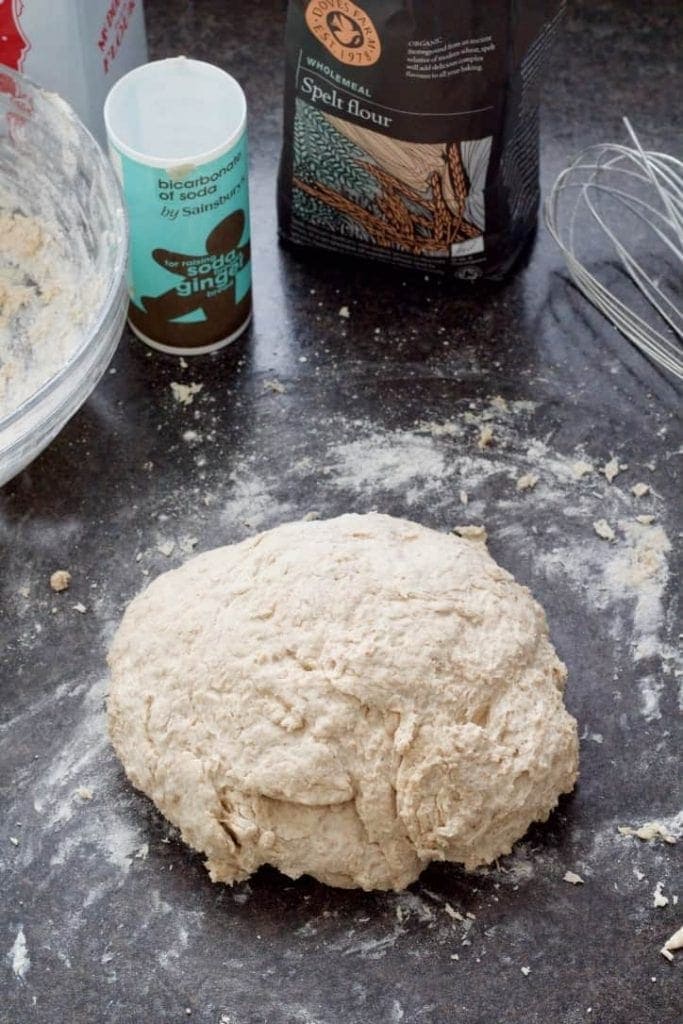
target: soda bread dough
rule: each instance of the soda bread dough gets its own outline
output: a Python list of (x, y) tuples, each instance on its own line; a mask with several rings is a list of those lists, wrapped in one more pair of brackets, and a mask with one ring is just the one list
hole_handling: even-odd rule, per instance
[(561, 793), (571, 791), (577, 776), (577, 729), (562, 700), (566, 671), (549, 640), (544, 612), (531, 594), (493, 561), (484, 545), (384, 515), (372, 514), (290, 523), (236, 544), (205, 553), (155, 580), (128, 608), (110, 649), (111, 683), (108, 710), (111, 739), (132, 783), (148, 795), (193, 848), (204, 853), (211, 879), (232, 883), (268, 863), (295, 879), (304, 872), (334, 886), (400, 890), (414, 880), (431, 860), (458, 861), (470, 870), (508, 852), (533, 821), (545, 821)]

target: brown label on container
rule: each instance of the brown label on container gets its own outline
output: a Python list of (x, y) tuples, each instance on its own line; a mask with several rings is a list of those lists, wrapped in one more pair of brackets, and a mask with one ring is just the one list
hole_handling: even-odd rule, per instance
[(335, 58), (345, 64), (363, 67), (373, 65), (381, 56), (381, 45), (379, 36), (372, 20), (363, 8), (347, 0), (310, 0), (305, 13), (306, 24), (311, 32)]
[[(206, 253), (197, 255), (175, 252), (160, 248), (152, 250), (151, 259), (179, 279), (175, 286), (156, 296), (142, 296), (140, 305), (131, 302), (129, 315), (134, 327), (153, 340), (159, 340), (169, 347), (200, 348), (220, 342), (237, 332), (249, 316), (251, 309), (251, 291), (236, 301), (236, 276), (250, 261), (250, 244), (239, 245), (245, 226), (245, 213), (240, 209), (225, 217), (210, 233), (205, 242)], [(180, 318), (199, 313), (204, 319), (183, 322)]]

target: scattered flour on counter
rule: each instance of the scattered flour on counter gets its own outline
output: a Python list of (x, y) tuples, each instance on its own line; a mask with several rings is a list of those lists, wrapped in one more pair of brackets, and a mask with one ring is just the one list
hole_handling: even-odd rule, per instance
[(23, 981), (30, 967), (31, 961), (28, 952), (27, 944), (23, 928), (24, 927), (20, 925), (14, 942), (9, 952), (8, 956), (14, 976), (19, 980)]
[(407, 431), (385, 432), (377, 431), (348, 442), (333, 445), (331, 449), (330, 482), (336, 489), (343, 490), (366, 491), (369, 497), (378, 493), (405, 488), (418, 481), (423, 481), (423, 492), (436, 487), (446, 474), (446, 463), (444, 454), (426, 437)]
[(623, 644), (634, 662), (639, 663), (655, 658), (659, 663), (656, 672), (651, 668), (638, 679), (638, 686), (641, 698), (641, 715), (649, 722), (661, 717), (660, 703), (667, 689), (667, 678), (664, 674), (664, 662), (669, 659), (674, 666), (679, 656), (665, 638), (666, 629), (665, 598), (669, 579), (668, 554), (672, 546), (662, 525), (644, 525), (618, 517), (622, 512), (618, 498), (613, 509), (620, 531), (619, 539), (609, 545), (598, 539), (593, 545), (581, 541), (559, 540), (552, 550), (538, 552), (537, 565), (553, 579), (574, 582), (589, 606), (597, 614), (606, 613), (609, 617), (602, 620), (609, 625), (615, 640)]
[(462, 435), (462, 427), (455, 421), (451, 420), (441, 421), (420, 421), (417, 425), (416, 429), (418, 433), (427, 433), (434, 437), (454, 437)]
[(451, 945), (454, 939), (466, 937), (474, 925), (472, 920), (465, 920), (462, 916), (456, 920), (434, 908), (424, 896), (443, 902), (441, 897), (422, 888), (415, 892), (408, 890), (397, 893), (383, 893), (389, 915), (378, 924), (366, 916), (351, 918), (353, 926), (326, 943), (326, 948), (344, 957), (358, 957), (365, 960), (380, 960), (402, 940), (408, 931), (408, 922), (412, 922), (410, 930), (414, 933), (416, 926), (430, 932), (430, 940), (441, 945)]
[(229, 497), (223, 502), (221, 520), (233, 530), (237, 527), (239, 534), (243, 536), (244, 528), (248, 530), (265, 529), (301, 515), (301, 510), (296, 508), (295, 504), (279, 500), (271, 491), (270, 481), (265, 481), (252, 472), (247, 466), (232, 473), (230, 478), (231, 484)]
[(646, 721), (651, 722), (661, 719), (661, 700), (665, 690), (665, 686), (663, 678), (649, 674), (638, 680), (638, 688), (640, 695), (641, 702), (640, 707), (642, 716)]
[(643, 526), (637, 523), (625, 521), (620, 524), (625, 536), (625, 544), (619, 547), (605, 567), (604, 578), (611, 593), (630, 596), (635, 599), (633, 618), (634, 634), (632, 643), (633, 655), (636, 661), (656, 656), (662, 651), (660, 634), (664, 620), (664, 606), (663, 601), (669, 576), (667, 555), (671, 548), (669, 539), (661, 525)]
[[(136, 793), (125, 783), (107, 737), (104, 704), (107, 680), (97, 680), (70, 710), (74, 728), (61, 738), (57, 747), (17, 771), (8, 820), (22, 822), (22, 841), (11, 868), (30, 880), (37, 906), (43, 896), (49, 902), (55, 893), (69, 893), (69, 913), (57, 915), (51, 924), (48, 958), (54, 956), (64, 961), (65, 951), (80, 946), (82, 935), (96, 936), (101, 932), (102, 905), (128, 884), (130, 873), (143, 870), (149, 851), (149, 831), (140, 815)], [(169, 904), (153, 889), (130, 927), (131, 935), (155, 933), (159, 953), (170, 963), (179, 962), (189, 934), (196, 935), (202, 928), (203, 911)], [(17, 979), (23, 979), (31, 964), (22, 928), (8, 956)], [(0, 889), (7, 885), (7, 864), (0, 859)], [(106, 957), (107, 935), (101, 934), (101, 948)], [(25, 729), (32, 727), (23, 717), (16, 721)]]
[(663, 894), (663, 887), (664, 883), (662, 881), (658, 881), (653, 892), (653, 906), (656, 908), (662, 908), (668, 906), (669, 902), (668, 897)]
[(538, 475), (533, 473), (525, 473), (518, 478), (516, 484), (516, 490), (521, 491), (531, 490), (535, 487), (539, 479)]
[[(40, 771), (32, 786), (35, 819), (33, 828), (27, 824), (24, 828), (25, 850), (23, 854), (25, 864), (31, 862), (42, 845), (50, 849), (50, 867), (59, 868), (73, 858), (79, 860), (95, 849), (99, 851), (100, 865), (93, 873), (93, 888), (100, 872), (107, 873), (107, 863), (123, 875), (129, 871), (132, 859), (144, 841), (143, 835), (128, 822), (125, 812), (125, 803), (120, 809), (111, 797), (117, 784), (116, 775), (117, 769), (108, 742), (104, 704), (107, 680), (103, 679), (91, 686), (82, 703), (82, 712), (63, 747), (47, 767)], [(88, 793), (99, 792), (96, 810), (88, 800), (74, 800), (74, 793), (80, 790)]]
[[(644, 718), (656, 712), (670, 682), (649, 660), (667, 653), (666, 589), (669, 584), (669, 540), (662, 525), (667, 512), (657, 492), (639, 500), (629, 491), (637, 476), (624, 470), (610, 485), (602, 472), (576, 472), (576, 464), (604, 465), (606, 456), (577, 449), (562, 453), (540, 438), (528, 438), (530, 409), (479, 404), (468, 409), (468, 420), (454, 408), (449, 419), (394, 431), (368, 419), (333, 419), (317, 429), (320, 461), (311, 459), (305, 438), (276, 464), (262, 458), (258, 447), (227, 464), (228, 448), (216, 449), (223, 461), (212, 470), (211, 444), (206, 442), (208, 465), (201, 491), (180, 487), (160, 510), (172, 516), (167, 531), (177, 539), (172, 559), (180, 561), (190, 554), (198, 534), (204, 548), (301, 516), (309, 508), (324, 518), (338, 512), (340, 499), (362, 511), (389, 502), (405, 507), (423, 498), (425, 512), (440, 529), (448, 530), (462, 517), (486, 525), (492, 544), (504, 545), (513, 558), (528, 560), (530, 587), (545, 577), (558, 590), (571, 594), (614, 642), (617, 660), (642, 662), (639, 682)], [(22, 844), (12, 854), (17, 870), (31, 867), (37, 884), (58, 888), (81, 871), (86, 880), (74, 893), (74, 913), (56, 924), (55, 941), (65, 947), (101, 913), (98, 904), (136, 879), (136, 871), (160, 871), (166, 866), (152, 843), (147, 866), (140, 852), (151, 837), (137, 796), (124, 781), (107, 743), (103, 705), (106, 682), (97, 681), (70, 709), (74, 727), (44, 759), (27, 766), (11, 810), (12, 820), (23, 821)], [(651, 892), (660, 877), (670, 892), (673, 847), (665, 841), (640, 842), (619, 836), (616, 825), (640, 822), (660, 812), (656, 806), (639, 818), (622, 816), (583, 836), (588, 851), (569, 862), (591, 882), (619, 862), (619, 888), (638, 912), (653, 914)], [(345, 958), (380, 959), (400, 942), (408, 919), (445, 944), (464, 923), (416, 892), (386, 898), (396, 921), (395, 932), (359, 926), (335, 947)], [(557, 854), (523, 843), (486, 876), (507, 889), (541, 881), (556, 888), (566, 865), (558, 865)], [(202, 922), (188, 919), (188, 909), (169, 907), (158, 895), (140, 916), (139, 929), (157, 929), (163, 940), (158, 948), (169, 966), (181, 965), (184, 935), (195, 936)], [(142, 504), (140, 522), (144, 523), (132, 549), (154, 553), (159, 536), (157, 522)], [(494, 426), (496, 444), (485, 452), (476, 450), (477, 429), (484, 418)], [(593, 534), (592, 522), (603, 517), (617, 530), (615, 542), (607, 543)], [(658, 819), (673, 837), (682, 835), (683, 815)], [(538, 476), (542, 483), (521, 493), (515, 483), (524, 473)], [(657, 522), (635, 523), (635, 511), (644, 504)], [(73, 796), (79, 788), (94, 792), (94, 801)], [(103, 635), (110, 626), (103, 619), (113, 611), (104, 606), (101, 615)], [(564, 884), (567, 899), (577, 896)]]
[[(574, 828), (574, 838), (582, 847), (580, 862), (576, 864), (577, 871), (566, 871), (562, 881), (579, 886), (587, 878), (605, 883), (606, 876), (614, 875), (614, 889), (629, 902), (630, 910), (639, 921), (649, 921), (653, 901), (652, 890), (658, 879), (668, 888), (675, 886), (678, 877), (674, 843), (683, 833), (683, 811), (670, 816), (664, 816), (639, 828), (621, 825), (620, 819), (604, 821), (589, 830)], [(558, 885), (558, 873), (565, 869), (558, 861), (556, 851), (540, 849), (533, 841), (526, 839), (517, 843), (510, 855), (500, 859), (496, 866), (478, 870), (478, 874), (495, 879), (507, 888), (517, 889), (529, 883), (551, 887)], [(627, 836), (640, 836), (641, 828), (648, 839), (656, 838), (660, 841), (627, 842)], [(650, 828), (659, 829), (670, 838), (664, 841), (661, 835), (650, 836)]]
[(534, 859), (525, 843), (522, 842), (516, 845), (512, 855), (500, 862), (498, 871), (501, 881), (516, 887), (533, 879), (538, 862)]

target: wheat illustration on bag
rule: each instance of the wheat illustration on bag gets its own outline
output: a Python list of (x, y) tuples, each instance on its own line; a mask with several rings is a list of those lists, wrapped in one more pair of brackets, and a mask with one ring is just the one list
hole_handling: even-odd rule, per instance
[[(303, 118), (295, 150), (294, 187), (350, 222), (350, 232), (355, 227), (377, 245), (401, 249), (414, 254), (447, 254), (453, 244), (479, 237), (484, 225), (467, 206), (473, 183), (465, 170), (459, 143), (425, 144), (404, 142), (326, 114), (319, 114), (299, 105), (297, 120)], [(312, 217), (330, 225), (329, 215), (314, 208)], [(327, 137), (325, 142), (315, 137), (321, 133)], [(354, 171), (364, 172), (360, 179)], [(489, 139), (481, 144), (488, 148)], [(314, 175), (306, 173), (314, 168)]]

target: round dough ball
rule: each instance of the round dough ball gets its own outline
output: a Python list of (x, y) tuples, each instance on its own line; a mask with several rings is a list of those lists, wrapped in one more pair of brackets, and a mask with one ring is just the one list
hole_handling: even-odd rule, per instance
[(561, 699), (566, 671), (549, 640), (543, 609), (487, 553), (484, 545), (384, 515), (347, 515), (329, 521), (291, 522), (237, 544), (206, 552), (158, 578), (128, 607), (109, 654), (112, 677), (108, 706), (111, 739), (132, 783), (147, 794), (193, 848), (203, 852), (213, 881), (242, 880), (267, 862), (294, 879), (304, 873), (334, 886), (401, 890), (432, 860), (457, 861), (470, 870), (508, 852), (532, 821), (545, 820), (561, 793), (571, 791), (577, 775), (577, 730)]

